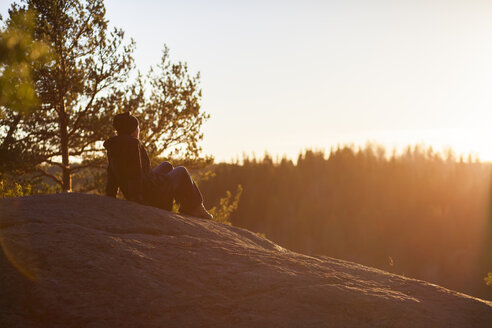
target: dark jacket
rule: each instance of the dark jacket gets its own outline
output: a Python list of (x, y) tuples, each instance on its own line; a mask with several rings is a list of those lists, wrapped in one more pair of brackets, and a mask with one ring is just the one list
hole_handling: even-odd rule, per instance
[(108, 173), (106, 191), (107, 196), (115, 197), (119, 187), (126, 199), (132, 201), (169, 210), (172, 208), (172, 189), (167, 176), (153, 172), (151, 167), (149, 158), (143, 145), (137, 138), (125, 135), (112, 137), (104, 142), (108, 157)]

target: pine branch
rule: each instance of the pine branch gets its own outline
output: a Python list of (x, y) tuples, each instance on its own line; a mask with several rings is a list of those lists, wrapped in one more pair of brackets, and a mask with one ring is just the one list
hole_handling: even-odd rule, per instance
[(64, 165), (63, 164), (58, 162), (54, 162), (50, 160), (46, 159), (44, 159), (43, 162), (44, 162), (51, 165), (61, 167), (59, 168), (64, 168)]
[(71, 138), (77, 130), (80, 123), (80, 121), (87, 113), (92, 105), (93, 102), (96, 96), (102, 89), (97, 90), (97, 86), (99, 83), (99, 81), (97, 81), (95, 87), (94, 86), (95, 89), (92, 95), (90, 100), (84, 109), (80, 112), (75, 121), (73, 124), (72, 129), (70, 130), (68, 134), (69, 138)]
[(68, 47), (67, 52), (67, 53), (71, 53), (73, 49), (78, 42), (82, 34), (87, 28), (88, 23), (93, 16), (93, 9), (95, 8), (91, 8), (91, 10), (89, 10), (89, 14), (87, 18), (84, 23), (80, 24), (81, 28), (73, 39), (71, 45)]
[(35, 171), (40, 174), (36, 176), (33, 177), (38, 177), (43, 176), (47, 177), (53, 180), (58, 184), (61, 186), (63, 185), (62, 181), (57, 177), (54, 175), (47, 172), (42, 169), (39, 168)]
[(14, 117), (14, 119), (11, 125), (10, 123), (9, 129), (6, 136), (3, 141), (0, 147), (0, 149), (4, 149), (8, 148), (9, 144), (13, 142), (11, 141), (14, 141), (13, 136), (23, 114), (19, 113)]
[(104, 167), (102, 163), (94, 162), (88, 162), (90, 163), (81, 164), (77, 166), (71, 168), (70, 171), (72, 173), (83, 169), (91, 167), (94, 168), (102, 168)]

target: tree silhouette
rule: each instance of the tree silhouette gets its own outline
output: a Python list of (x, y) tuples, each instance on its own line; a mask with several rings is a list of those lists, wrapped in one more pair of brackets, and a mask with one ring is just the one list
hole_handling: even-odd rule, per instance
[(164, 47), (161, 64), (144, 79), (139, 73), (133, 83), (129, 82), (134, 68), (133, 52), (136, 44), (132, 41), (125, 43), (123, 30), (119, 29), (109, 31), (103, 0), (27, 0), (19, 4), (12, 4), (7, 23), (20, 14), (29, 12), (33, 17), (33, 39), (46, 45), (49, 50), (49, 60), (45, 62), (35, 61), (32, 67), (32, 82), (35, 92), (34, 110), (28, 113), (20, 111), (7, 102), (0, 103), (0, 139), (4, 168), (22, 173), (31, 173), (32, 177), (46, 177), (56, 182), (62, 190), (69, 191), (72, 187), (71, 175), (82, 175), (86, 168), (104, 166), (104, 154), (101, 142), (112, 134), (112, 115), (122, 111), (131, 111), (139, 118), (143, 128), (142, 139), (152, 157), (166, 154), (198, 157), (200, 149), (198, 142), (202, 137), (200, 130), (202, 123), (209, 117), (200, 108), (199, 75), (189, 76), (186, 63), (170, 63), (168, 47)]
[[(30, 115), (21, 115), (15, 124), (15, 128), (17, 140), (10, 143), (17, 147), (16, 141), (22, 141), (22, 152), (30, 152), (34, 154), (30, 163), (31, 169), (54, 180), (66, 191), (71, 189), (71, 174), (86, 167), (86, 165), (71, 165), (70, 156), (78, 156), (82, 158), (95, 151), (96, 142), (109, 132), (107, 127), (112, 113), (104, 109), (105, 98), (114, 96), (120, 84), (126, 81), (133, 64), (132, 54), (134, 46), (133, 42), (123, 45), (123, 31), (117, 30), (108, 33), (103, 0), (73, 1), (43, 0), (27, 0), (21, 5), (13, 4), (9, 11), (10, 18), (28, 10), (35, 13), (34, 38), (49, 45), (50, 61), (33, 67), (33, 80), (40, 103)], [(47, 164), (59, 167), (62, 173), (61, 179), (39, 164)], [(4, 111), (12, 111), (7, 106)], [(3, 127), (9, 122), (2, 122)]]

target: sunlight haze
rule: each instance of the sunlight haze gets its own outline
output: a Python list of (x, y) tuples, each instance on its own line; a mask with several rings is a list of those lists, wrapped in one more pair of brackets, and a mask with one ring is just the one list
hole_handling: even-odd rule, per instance
[[(363, 145), (369, 141), (391, 148), (420, 143), (440, 149), (450, 146), (458, 153), (471, 153), (485, 160), (492, 160), (492, 133), (489, 128), (492, 118), (492, 2), (472, 0), (462, 1), (221, 1), (149, 1), (110, 0), (105, 3), (110, 24), (121, 28), (138, 43), (135, 55), (138, 68), (145, 73), (149, 65), (158, 64), (163, 44), (170, 46), (171, 60), (187, 62), (192, 73), (200, 70), (203, 93), (202, 108), (212, 116), (204, 126), (203, 153), (215, 156), (217, 161), (241, 158), (243, 154), (262, 156), (265, 151), (275, 156), (285, 154), (294, 159), (301, 150), (308, 148), (328, 150), (339, 144)], [(3, 3), (2, 13), (6, 13), (7, 2)]]

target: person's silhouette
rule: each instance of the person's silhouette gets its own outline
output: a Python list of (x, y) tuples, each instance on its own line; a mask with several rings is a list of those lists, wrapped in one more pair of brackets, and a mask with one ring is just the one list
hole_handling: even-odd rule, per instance
[(203, 218), (212, 219), (212, 215), (204, 208), (202, 194), (185, 167), (181, 166), (175, 168), (168, 162), (164, 162), (152, 169), (147, 153), (143, 145), (139, 140), (140, 127), (137, 118), (127, 112), (115, 116), (113, 122), (117, 135), (110, 138), (104, 142), (108, 157), (108, 173), (106, 195), (115, 198), (119, 187), (126, 199), (132, 201), (168, 210), (172, 208), (173, 198), (180, 206), (180, 212)]

